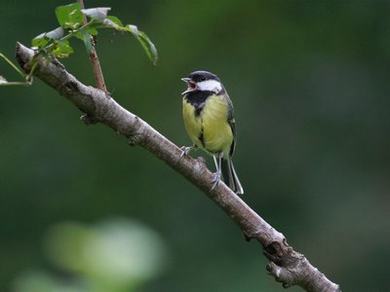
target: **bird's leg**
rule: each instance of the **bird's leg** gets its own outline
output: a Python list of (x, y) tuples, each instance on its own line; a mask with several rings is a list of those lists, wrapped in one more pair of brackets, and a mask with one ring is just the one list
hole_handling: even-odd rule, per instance
[(218, 169), (218, 161), (216, 156), (215, 155), (211, 156), (213, 157), (214, 165), (215, 163), (215, 168)]
[(182, 156), (187, 156), (192, 149), (196, 147), (197, 146), (193, 145), (191, 146), (183, 146), (180, 148), (182, 151), (180, 158), (184, 157)]
[(213, 154), (213, 159), (216, 166), (216, 173), (214, 173), (214, 177), (212, 183), (213, 181), (213, 185), (211, 189), (212, 190), (213, 190), (218, 186), (219, 180), (220, 182), (222, 172), (221, 171), (221, 167), (223, 155), (223, 153), (218, 153), (216, 158)]

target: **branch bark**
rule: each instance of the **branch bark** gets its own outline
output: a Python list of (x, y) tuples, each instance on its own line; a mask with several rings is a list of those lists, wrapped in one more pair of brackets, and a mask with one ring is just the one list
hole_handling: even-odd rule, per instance
[[(138, 145), (149, 151), (185, 177), (201, 190), (221, 208), (231, 219), (237, 223), (248, 240), (253, 239), (257, 240), (263, 247), (265, 256), (271, 261), (266, 268), (271, 275), (286, 288), (295, 285), (300, 286), (307, 291), (320, 292), (332, 292), (341, 291), (338, 285), (331, 281), (308, 261), (303, 255), (295, 251), (287, 242), (283, 234), (273, 228), (222, 182), (211, 191), (213, 176), (202, 161), (187, 156), (181, 157), (182, 150), (177, 146), (140, 118), (122, 107), (104, 91), (83, 84), (72, 75), (66, 71), (65, 67), (57, 60), (48, 60), (41, 56), (36, 56), (37, 66), (33, 74), (56, 90), (95, 121), (103, 123), (128, 139), (129, 145)], [(31, 61), (34, 56), (34, 51), (18, 43), (16, 47), (16, 57), (21, 67), (28, 73), (31, 68)]]

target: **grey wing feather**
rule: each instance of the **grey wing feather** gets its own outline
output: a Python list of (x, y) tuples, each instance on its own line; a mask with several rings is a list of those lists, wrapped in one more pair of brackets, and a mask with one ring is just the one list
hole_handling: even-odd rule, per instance
[(236, 142), (236, 131), (234, 115), (234, 110), (232, 102), (228, 94), (225, 92), (226, 99), (228, 104), (228, 122), (231, 128), (233, 135), (233, 140), (229, 153), (230, 157), (233, 156), (235, 148)]

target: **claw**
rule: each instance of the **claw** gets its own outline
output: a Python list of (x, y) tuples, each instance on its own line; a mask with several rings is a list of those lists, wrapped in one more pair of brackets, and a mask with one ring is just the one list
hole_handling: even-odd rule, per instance
[(213, 181), (212, 179), (213, 184), (211, 190), (211, 191), (215, 189), (218, 185), (221, 179), (221, 171), (217, 170), (216, 174), (215, 172), (214, 174)]
[(181, 159), (183, 156), (187, 156), (189, 153), (193, 148), (193, 146), (183, 146), (180, 148), (182, 151), (182, 152), (180, 156)]

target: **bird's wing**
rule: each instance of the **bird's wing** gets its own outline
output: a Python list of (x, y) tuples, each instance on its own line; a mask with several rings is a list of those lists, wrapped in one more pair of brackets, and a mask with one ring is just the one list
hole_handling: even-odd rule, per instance
[(233, 136), (233, 140), (232, 144), (230, 148), (229, 155), (232, 156), (233, 156), (235, 148), (236, 142), (236, 131), (234, 115), (234, 110), (232, 102), (227, 92), (225, 94), (228, 106), (228, 122), (231, 128)]

